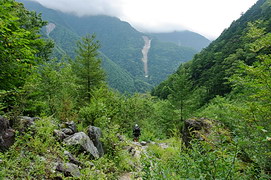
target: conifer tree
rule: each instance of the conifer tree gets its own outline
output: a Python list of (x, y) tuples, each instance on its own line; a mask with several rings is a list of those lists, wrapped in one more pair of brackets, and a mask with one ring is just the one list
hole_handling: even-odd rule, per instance
[(80, 100), (83, 100), (83, 102), (89, 102), (91, 97), (91, 91), (95, 88), (101, 87), (104, 83), (105, 78), (105, 74), (102, 68), (101, 67), (101, 59), (97, 56), (99, 55), (98, 50), (100, 46), (99, 42), (95, 40), (95, 35), (86, 35), (88, 36), (82, 38), (82, 40), (78, 42), (76, 50), (77, 54), (73, 67), (75, 74), (77, 77), (77, 81), (79, 92)]

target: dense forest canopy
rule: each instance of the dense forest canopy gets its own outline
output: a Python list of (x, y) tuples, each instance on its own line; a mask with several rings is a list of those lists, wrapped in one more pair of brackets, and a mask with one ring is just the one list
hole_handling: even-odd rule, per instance
[[(149, 93), (124, 95), (108, 87), (101, 58), (108, 58), (99, 51), (100, 45), (94, 34), (88, 34), (80, 39), (75, 47), (74, 58), (52, 58), (54, 43), (47, 38), (41, 36), (42, 27), (46, 24), (38, 13), (27, 11), (22, 4), (11, 0), (1, 0), (0, 5), (0, 63), (0, 115), (0, 179), (119, 179), (125, 177), (137, 179), (270, 179), (271, 175), (271, 108), (270, 104), (271, 62), (271, 0), (260, 0), (239, 19), (223, 32), (221, 36), (198, 54), (190, 61), (179, 66), (178, 70)], [(137, 123), (141, 128), (140, 142), (132, 142), (132, 128)], [(92, 129), (100, 129), (98, 135), (103, 151), (97, 155), (97, 139), (90, 139)], [(154, 49), (150, 52), (150, 56), (156, 56), (162, 44), (154, 43)], [(92, 152), (88, 149), (90, 145), (81, 145), (85, 142), (91, 142), (95, 148)], [(176, 47), (171, 44), (167, 47), (175, 52)], [(74, 141), (80, 138), (84, 139), (74, 146)], [(139, 85), (144, 88), (144, 82), (138, 81)]]

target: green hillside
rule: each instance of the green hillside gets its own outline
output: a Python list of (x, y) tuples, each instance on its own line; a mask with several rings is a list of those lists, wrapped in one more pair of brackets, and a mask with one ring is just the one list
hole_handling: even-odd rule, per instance
[[(176, 70), (176, 67), (181, 63), (190, 60), (197, 51), (185, 47), (181, 47), (174, 44), (168, 45), (172, 48), (169, 49), (167, 43), (156, 41), (155, 44), (155, 52), (160, 52), (153, 56), (152, 56), (149, 68), (150, 75), (152, 79), (145, 78), (143, 68), (143, 64), (141, 60), (142, 56), (142, 50), (144, 43), (142, 36), (144, 35), (133, 28), (129, 23), (121, 21), (118, 18), (106, 16), (90, 16), (80, 17), (70, 14), (63, 13), (46, 8), (32, 1), (26, 1), (22, 1), (28, 9), (43, 13), (42, 17), (49, 22), (55, 24), (56, 28), (50, 33), (50, 38), (56, 43), (54, 56), (58, 57), (62, 56), (59, 54), (66, 54), (72, 58), (75, 56), (74, 45), (80, 38), (88, 33), (95, 34), (101, 45), (100, 51), (108, 58), (120, 67), (117, 69), (124, 71), (122, 74), (129, 73), (133, 80), (129, 84), (134, 84), (135, 88), (133, 92), (143, 92), (151, 89), (155, 85), (159, 83)], [(121, 75), (118, 73), (110, 74), (111, 70), (110, 64), (108, 64), (106, 69), (109, 79), (121, 79), (124, 77), (112, 77), (110, 76)], [(116, 88), (124, 85), (119, 86), (114, 84), (116, 81), (112, 82), (109, 80), (110, 86)], [(161, 74), (159, 66), (163, 65), (163, 71)], [(167, 56), (161, 55), (163, 54), (167, 54)], [(126, 81), (132, 79), (128, 78)], [(122, 83), (120, 80), (118, 83)], [(123, 92), (123, 90), (117, 89)], [(102, 63), (105, 65), (106, 62)]]
[[(212, 42), (209, 46), (199, 53), (195, 55), (192, 61), (187, 64), (186, 73), (188, 74), (187, 77), (192, 84), (194, 89), (200, 87), (206, 88), (207, 93), (205, 97), (206, 101), (211, 99), (217, 95), (224, 95), (230, 92), (232, 88), (228, 82), (227, 78), (231, 76), (234, 72), (236, 65), (237, 61), (241, 60), (250, 65), (254, 62), (258, 53), (247, 52), (247, 43), (251, 43), (251, 39), (246, 37), (249, 28), (248, 26), (248, 22), (254, 22), (257, 20), (262, 20), (266, 22), (264, 25), (268, 32), (270, 29), (270, 22), (269, 18), (271, 13), (268, 8), (266, 9), (262, 7), (265, 2), (264, 0), (259, 0), (257, 4), (250, 9), (239, 19), (233, 22), (230, 27), (223, 32), (219, 38)], [(164, 92), (160, 91), (162, 90), (165, 84), (173, 84), (174, 78), (170, 78), (154, 90), (154, 94), (158, 95)], [(185, 66), (181, 66), (179, 69), (180, 72), (181, 70)], [(166, 97), (167, 95), (164, 94), (163, 96)]]

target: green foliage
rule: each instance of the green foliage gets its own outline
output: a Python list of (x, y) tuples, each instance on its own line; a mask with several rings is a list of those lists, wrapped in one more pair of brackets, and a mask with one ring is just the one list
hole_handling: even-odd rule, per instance
[(82, 38), (82, 41), (79, 41), (77, 45), (77, 51), (76, 49), (77, 54), (76, 58), (73, 64), (73, 70), (75, 74), (77, 77), (77, 82), (76, 82), (79, 86), (79, 92), (80, 100), (82, 104), (87, 103), (90, 101), (91, 97), (91, 91), (93, 88), (100, 87), (104, 82), (105, 76), (104, 72), (101, 68), (101, 61), (98, 57), (98, 51), (99, 45), (97, 41), (95, 41), (95, 35), (90, 36), (90, 35), (85, 36), (87, 37)]
[(53, 120), (49, 118), (45, 119), (37, 120), (34, 127), (32, 127), (32, 130), (35, 129), (35, 134), (31, 131), (25, 133), (20, 135), (18, 133), (16, 142), (9, 151), (3, 154), (0, 153), (0, 158), (4, 161), (0, 163), (0, 173), (2, 177), (10, 179), (25, 179), (23, 178), (49, 179), (54, 177), (51, 170), (53, 167), (53, 162), (58, 161), (54, 155), (55, 154), (61, 155), (59, 145), (54, 138), (51, 133), (56, 127)]
[(39, 31), (42, 26), (45, 25), (45, 22), (41, 20), (41, 16), (36, 14), (35, 12), (30, 12), (25, 9), (22, 4), (16, 2), (12, 0), (4, 0), (0, 2), (0, 9), (1, 13), (0, 18), (0, 42), (1, 40), (0, 49), (1, 53), (0, 58), (0, 79), (1, 81), (0, 90), (8, 91), (8, 95), (4, 96), (3, 101), (7, 109), (11, 109), (14, 104), (14, 100), (16, 99), (16, 95), (8, 96), (11, 94), (16, 94), (23, 86), (28, 75), (31, 74), (33, 68), (43, 61), (47, 60), (51, 51), (52, 43), (48, 41), (48, 42), (40, 38)]
[[(206, 48), (196, 55), (194, 57), (192, 61), (186, 64), (186, 69), (189, 69), (189, 78), (187, 83), (192, 85), (192, 89), (203, 88), (206, 90), (203, 100), (202, 105), (206, 103), (217, 95), (223, 96), (231, 92), (232, 88), (227, 79), (228, 78), (233, 75), (234, 71), (237, 67), (237, 62), (241, 61), (248, 65), (252, 65), (256, 58), (257, 54), (249, 49), (248, 45), (258, 37), (252, 38), (246, 35), (250, 28), (250, 22), (259, 21), (260, 26), (266, 29), (267, 33), (271, 31), (270, 26), (270, 7), (266, 0), (260, 0), (239, 19), (233, 22), (230, 27), (223, 32), (219, 38), (214, 41)], [(160, 85), (159, 92), (158, 94), (152, 93), (156, 95), (162, 94), (163, 98), (172, 92), (167, 92), (166, 86), (170, 86), (174, 79), (172, 76), (169, 79)], [(263, 30), (259, 32), (254, 32), (260, 37)], [(261, 52), (268, 52), (268, 50), (266, 49)], [(175, 75), (181, 75), (176, 72)], [(265, 42), (257, 42), (261, 44)]]
[(75, 83), (76, 77), (73, 73), (71, 65), (66, 63), (61, 62), (51, 61), (52, 62), (45, 63), (37, 69), (37, 71), (32, 73), (32, 75), (28, 77), (28, 80), (23, 89), (23, 92), (19, 99), (22, 113), (26, 115), (34, 116), (39, 115), (53, 115), (62, 121), (75, 120), (76, 116), (77, 96), (78, 85)]
[(254, 168), (253, 166), (249, 166), (245, 164), (237, 158), (237, 156), (239, 149), (235, 146), (231, 144), (222, 147), (218, 147), (214, 150), (212, 146), (205, 142), (193, 142), (191, 149), (186, 149), (178, 139), (172, 139), (170, 143), (168, 140), (169, 147), (165, 149), (162, 148), (157, 145), (153, 145), (148, 148), (147, 152), (143, 155), (141, 160), (143, 164), (142, 163), (143, 178), (146, 179), (192, 179), (247, 179), (260, 178), (264, 179), (268, 177), (263, 174), (261, 177), (255, 175)]
[[(243, 146), (248, 150), (246, 150), (251, 156), (254, 152), (258, 152), (254, 161), (261, 167), (267, 169), (265, 170), (270, 171), (270, 142), (268, 142), (268, 138), (270, 137), (271, 127), (269, 122), (271, 117), (270, 110), (271, 108), (269, 103), (271, 99), (270, 92), (271, 75), (270, 72), (271, 58), (270, 45), (271, 37), (271, 33), (264, 33), (264, 29), (260, 28), (258, 24), (250, 24), (250, 30), (248, 36), (255, 39), (255, 41), (248, 45), (250, 48), (250, 50), (258, 54), (256, 62), (251, 66), (246, 65), (242, 62), (236, 75), (232, 76), (231, 80), (234, 84), (235, 88), (240, 90), (240, 87), (242, 87), (241, 93), (239, 90), (240, 97), (243, 103), (243, 107), (237, 106), (235, 110), (236, 110), (243, 115), (241, 123), (241, 126), (237, 128), (240, 134), (243, 141)], [(248, 134), (245, 132), (251, 132)], [(253, 147), (254, 151), (251, 150)]]

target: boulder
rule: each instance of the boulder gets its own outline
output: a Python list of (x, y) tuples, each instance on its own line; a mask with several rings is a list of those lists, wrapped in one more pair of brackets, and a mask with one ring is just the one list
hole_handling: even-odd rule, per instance
[(63, 174), (67, 177), (80, 177), (81, 175), (80, 171), (78, 166), (72, 163), (58, 163), (56, 167), (56, 170), (60, 172), (65, 173)]
[(13, 129), (9, 127), (9, 120), (1, 116), (0, 117), (0, 151), (2, 152), (6, 150), (11, 146), (14, 144), (15, 140), (15, 130), (13, 130)]
[(100, 157), (104, 155), (104, 152), (102, 144), (100, 140), (100, 139), (102, 136), (102, 132), (100, 128), (93, 126), (89, 126), (88, 129), (88, 135), (93, 142), (99, 153), (99, 155)]
[(0, 135), (4, 132), (10, 127), (9, 124), (9, 120), (5, 118), (2, 116), (0, 116)]
[(66, 128), (68, 128), (72, 130), (74, 132), (72, 133), (77, 133), (77, 127), (75, 123), (73, 122), (75, 121), (68, 121), (70, 122), (66, 122), (64, 123)]
[(100, 158), (99, 153), (97, 149), (94, 145), (93, 141), (90, 140), (89, 136), (88, 136), (83, 132), (78, 132), (64, 139), (64, 142), (68, 145), (80, 145), (84, 150), (88, 152), (95, 158)]
[(70, 162), (76, 165), (83, 167), (85, 166), (82, 162), (78, 161), (70, 152), (66, 151), (64, 151), (64, 153), (68, 158)]
[(18, 128), (19, 132), (25, 132), (29, 130), (29, 128), (33, 127), (35, 124), (35, 120), (40, 119), (36, 117), (20, 116), (18, 116), (16, 119), (16, 128)]
[(146, 146), (147, 144), (147, 142), (146, 141), (142, 141), (139, 143), (143, 146)]
[(62, 131), (60, 130), (54, 130), (53, 133), (56, 138), (61, 142), (66, 138), (69, 136), (67, 135)]
[(212, 125), (210, 124), (212, 124), (210, 120), (205, 118), (199, 118), (201, 119), (196, 118), (192, 118), (184, 121), (184, 126), (182, 132), (182, 137), (184, 142), (186, 146), (189, 146), (190, 141), (194, 138), (198, 139), (199, 140), (203, 140), (202, 136), (204, 132), (204, 134), (208, 134)]
[(67, 135), (73, 135), (75, 133), (72, 129), (68, 128), (64, 128), (60, 130)]
[(218, 121), (210, 119), (204, 118), (193, 118), (184, 121), (184, 126), (182, 132), (182, 137), (184, 142), (186, 146), (190, 146), (190, 140), (195, 139), (208, 142), (208, 144), (213, 145), (218, 144), (231, 142), (232, 141), (232, 137), (228, 129), (222, 124)]

